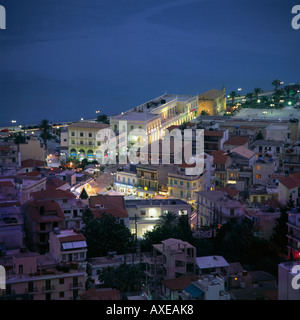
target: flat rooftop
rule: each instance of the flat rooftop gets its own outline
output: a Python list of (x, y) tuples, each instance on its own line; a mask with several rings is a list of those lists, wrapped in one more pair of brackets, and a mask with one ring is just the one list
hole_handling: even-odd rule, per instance
[(158, 206), (163, 205), (167, 206), (172, 205), (189, 205), (188, 203), (180, 199), (136, 199), (125, 199), (125, 205), (126, 207), (145, 206)]

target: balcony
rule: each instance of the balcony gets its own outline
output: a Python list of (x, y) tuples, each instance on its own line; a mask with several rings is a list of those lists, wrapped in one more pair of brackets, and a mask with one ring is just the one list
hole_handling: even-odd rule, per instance
[(42, 289), (43, 292), (50, 292), (55, 290), (55, 286), (53, 285), (49, 286), (43, 286)]
[(32, 287), (34, 288), (25, 288), (25, 293), (28, 294), (33, 294), (38, 292), (38, 291), (37, 287)]
[(70, 286), (70, 290), (75, 290), (82, 289), (82, 283), (80, 282), (78, 283), (71, 283)]

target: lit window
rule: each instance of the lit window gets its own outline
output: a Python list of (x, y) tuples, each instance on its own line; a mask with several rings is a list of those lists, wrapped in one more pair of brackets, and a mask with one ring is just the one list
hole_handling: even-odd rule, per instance
[(256, 177), (256, 179), (261, 179), (261, 175), (257, 174)]
[(256, 168), (258, 170), (260, 170), (260, 165), (257, 165)]

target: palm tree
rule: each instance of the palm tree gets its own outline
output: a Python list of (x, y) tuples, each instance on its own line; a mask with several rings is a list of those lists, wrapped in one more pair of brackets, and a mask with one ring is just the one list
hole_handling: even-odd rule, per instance
[(256, 103), (258, 100), (258, 95), (264, 91), (260, 88), (255, 88), (254, 90), (254, 94), (256, 98)]
[(278, 79), (276, 79), (272, 81), (272, 84), (274, 87), (276, 91), (281, 84), (281, 81)]
[(246, 94), (246, 99), (247, 97), (250, 101), (250, 105), (252, 102), (252, 100), (254, 96), (254, 93), (252, 92), (250, 92)]
[(232, 105), (234, 105), (234, 101), (237, 96), (237, 95), (236, 91), (232, 91), (229, 95), (231, 97), (232, 101)]
[(283, 94), (283, 90), (281, 89), (276, 89), (274, 95), (274, 99), (277, 105), (277, 110), (279, 107), (280, 101)]
[(16, 136), (15, 134), (14, 141), (14, 142), (17, 146), (18, 152), (20, 151), (19, 144), (23, 143), (25, 142), (25, 138), (22, 134), (21, 132), (18, 132)]
[(47, 119), (43, 119), (39, 125), (39, 128), (41, 132), (40, 136), (42, 139), (44, 144), (44, 148), (47, 152), (47, 141), (50, 140), (51, 136), (50, 130), (51, 132), (52, 127)]
[(160, 216), (159, 220), (161, 224), (162, 225), (168, 228), (172, 227), (172, 226), (176, 225), (178, 217), (177, 216), (174, 212), (172, 212), (168, 211), (168, 212)]

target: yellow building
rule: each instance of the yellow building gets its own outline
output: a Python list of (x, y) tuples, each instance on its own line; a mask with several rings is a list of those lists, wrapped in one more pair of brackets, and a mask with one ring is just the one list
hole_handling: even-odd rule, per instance
[(226, 105), (225, 88), (223, 87), (222, 91), (216, 90), (218, 89), (213, 89), (205, 92), (199, 95), (198, 100), (198, 115), (201, 115), (201, 112), (204, 111), (210, 115), (213, 116), (221, 113), (226, 111)]
[(96, 160), (101, 161), (105, 155), (104, 152), (99, 150), (99, 148), (105, 140), (110, 138), (110, 130), (104, 130), (110, 128), (110, 125), (92, 121), (81, 121), (72, 124), (68, 126), (68, 148), (70, 157), (74, 157), (80, 160), (80, 161), (86, 158), (90, 161)]

